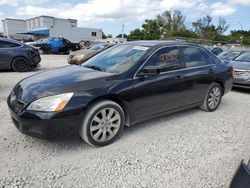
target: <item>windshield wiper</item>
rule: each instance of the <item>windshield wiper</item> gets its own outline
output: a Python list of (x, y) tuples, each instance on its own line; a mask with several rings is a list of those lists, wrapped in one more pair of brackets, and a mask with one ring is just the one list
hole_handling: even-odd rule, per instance
[(94, 70), (103, 71), (105, 70), (97, 66), (93, 65), (84, 65), (84, 67), (89, 68)]

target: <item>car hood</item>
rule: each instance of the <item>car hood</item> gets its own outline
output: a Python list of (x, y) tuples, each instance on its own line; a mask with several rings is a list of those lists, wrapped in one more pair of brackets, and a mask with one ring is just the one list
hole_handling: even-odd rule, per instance
[[(29, 77), (19, 82), (15, 87), (13, 91), (18, 98), (26, 102), (31, 102), (40, 98), (60, 94), (70, 92), (77, 92), (87, 90), (91, 88), (96, 87), (100, 84), (107, 78), (112, 76), (114, 74), (94, 70), (79, 66), (74, 65), (70, 65), (64, 67), (58, 68), (48, 71), (43, 72)], [(99, 78), (99, 82), (97, 81)]]
[(250, 70), (250, 62), (236, 61), (230, 61), (230, 65), (233, 66), (234, 69), (246, 70)]

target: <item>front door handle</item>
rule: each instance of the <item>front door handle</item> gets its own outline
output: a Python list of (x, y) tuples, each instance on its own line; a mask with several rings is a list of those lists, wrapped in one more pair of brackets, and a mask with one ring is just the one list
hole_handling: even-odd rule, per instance
[(214, 71), (211, 67), (209, 70), (209, 73), (214, 73)]

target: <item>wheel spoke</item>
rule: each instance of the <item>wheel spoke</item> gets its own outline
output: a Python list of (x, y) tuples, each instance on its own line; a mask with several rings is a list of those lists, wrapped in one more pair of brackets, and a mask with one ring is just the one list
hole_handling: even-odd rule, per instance
[(99, 117), (95, 116), (93, 120), (94, 121), (98, 123), (102, 122), (101, 121), (101, 119)]
[(109, 128), (107, 130), (111, 138), (112, 136), (113, 138), (114, 134), (113, 131)]
[(115, 123), (111, 123), (110, 127), (119, 128), (121, 126), (119, 124)]
[(95, 131), (101, 128), (98, 126), (92, 126), (90, 129), (91, 132)]
[(113, 109), (109, 109), (108, 117), (106, 118), (111, 119), (112, 116), (115, 110)]
[(106, 134), (107, 136), (106, 132), (107, 134), (106, 130), (103, 130), (101, 139), (102, 143), (104, 141), (106, 141)]
[(94, 134), (94, 139), (97, 140), (101, 134), (102, 132), (102, 130), (100, 128), (98, 132)]
[(102, 109), (104, 110), (101, 110), (102, 118), (106, 118), (106, 109)]
[(120, 118), (119, 114), (115, 114), (115, 116), (109, 121), (113, 122), (119, 119)]

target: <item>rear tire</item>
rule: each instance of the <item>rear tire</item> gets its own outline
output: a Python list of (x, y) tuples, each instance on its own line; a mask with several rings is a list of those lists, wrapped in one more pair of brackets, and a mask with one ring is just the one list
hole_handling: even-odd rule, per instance
[(222, 88), (219, 84), (215, 83), (210, 86), (206, 95), (203, 103), (200, 107), (200, 109), (201, 109), (208, 112), (212, 112), (216, 110), (219, 106), (221, 102), (222, 96)]
[(123, 109), (116, 103), (112, 101), (108, 100), (105, 100), (94, 103), (89, 109), (88, 108), (83, 118), (83, 121), (79, 131), (79, 133), (82, 139), (90, 145), (99, 147), (108, 145), (114, 142), (121, 134), (122, 133), (125, 122), (125, 117)]
[(15, 58), (12, 62), (12, 69), (16, 72), (26, 72), (30, 70), (30, 64), (28, 60), (26, 58), (22, 57), (19, 57)]

